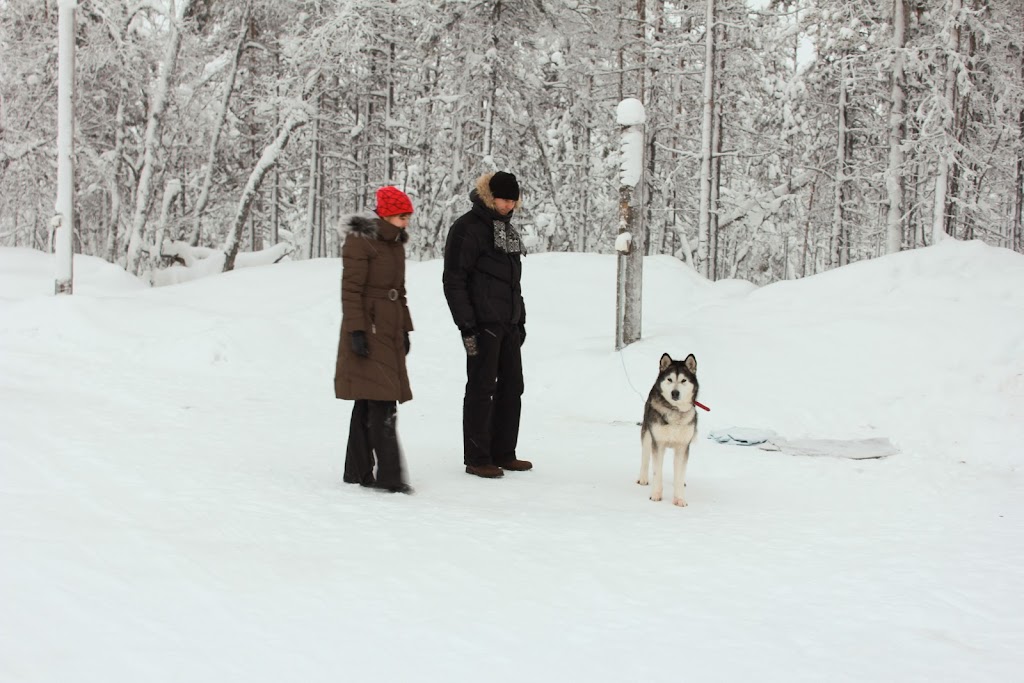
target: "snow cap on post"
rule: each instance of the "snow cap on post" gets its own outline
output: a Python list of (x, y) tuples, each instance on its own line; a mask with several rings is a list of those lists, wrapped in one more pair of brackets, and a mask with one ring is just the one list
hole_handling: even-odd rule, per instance
[(623, 126), (643, 125), (646, 121), (645, 107), (637, 98), (625, 98), (617, 105), (616, 114), (617, 124)]
[(618, 124), (624, 127), (621, 135), (620, 148), (621, 153), (620, 170), (620, 184), (624, 186), (635, 187), (639, 181), (642, 172), (643, 148), (643, 135), (642, 126), (646, 121), (645, 109), (642, 103), (636, 98), (625, 98), (617, 105), (616, 116)]

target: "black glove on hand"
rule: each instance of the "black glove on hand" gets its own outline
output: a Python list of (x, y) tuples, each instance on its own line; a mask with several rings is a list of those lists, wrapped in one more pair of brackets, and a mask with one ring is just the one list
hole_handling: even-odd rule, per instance
[(478, 355), (477, 331), (473, 328), (467, 328), (461, 331), (463, 344), (466, 350), (467, 356), (474, 356)]
[(521, 339), (520, 342), (520, 346), (524, 345), (527, 334), (526, 331), (525, 324), (519, 325), (519, 330)]
[(411, 343), (410, 339), (409, 332), (405, 331), (404, 334), (404, 345), (405, 355), (409, 354), (411, 347)]
[(359, 330), (351, 332), (351, 340), (353, 352), (358, 356), (363, 357), (368, 357), (370, 354), (366, 335), (365, 331)]

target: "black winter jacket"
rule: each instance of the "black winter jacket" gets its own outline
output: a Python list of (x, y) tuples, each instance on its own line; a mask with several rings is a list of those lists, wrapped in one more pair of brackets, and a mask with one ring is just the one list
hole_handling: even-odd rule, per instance
[(469, 195), (473, 205), (470, 211), (458, 218), (449, 229), (444, 255), (443, 289), (455, 323), (462, 331), (489, 324), (524, 326), (527, 317), (521, 290), (522, 263), (520, 253), (506, 253), (495, 246), (494, 221), (510, 221), (511, 215), (502, 217), (494, 209), (486, 184), (478, 181), (477, 186)]

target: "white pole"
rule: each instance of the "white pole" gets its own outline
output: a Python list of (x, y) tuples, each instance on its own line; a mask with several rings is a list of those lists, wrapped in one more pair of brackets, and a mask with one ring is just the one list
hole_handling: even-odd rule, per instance
[(55, 206), (55, 229), (54, 245), (56, 265), (55, 294), (72, 294), (73, 274), (74, 179), (74, 150), (73, 135), (74, 115), (73, 106), (74, 66), (75, 0), (59, 0), (58, 55), (57, 185), (57, 196)]

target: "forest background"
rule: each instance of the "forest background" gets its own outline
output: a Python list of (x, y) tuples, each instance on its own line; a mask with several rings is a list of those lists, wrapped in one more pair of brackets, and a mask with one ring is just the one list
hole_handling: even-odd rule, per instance
[[(812, 274), (857, 260), (931, 244), (948, 234), (1023, 251), (1021, 221), (1024, 186), (1024, 2), (1017, 0), (709, 0), (681, 2), (662, 0), (434, 0), (81, 0), (76, 11), (74, 251), (106, 258), (140, 275), (234, 251), (260, 251), (273, 260), (337, 255), (339, 216), (371, 208), (374, 188), (391, 182), (408, 191), (417, 207), (408, 250), (415, 260), (439, 257), (450, 221), (468, 208), (467, 194), (478, 173), (499, 168), (517, 174), (526, 203), (518, 218), (532, 251), (612, 252), (619, 228), (621, 133), (614, 114), (623, 98), (637, 98), (645, 105), (644, 170), (635, 194), (634, 244), (648, 254), (673, 254), (712, 279), (738, 277), (760, 284)], [(0, 0), (0, 244), (51, 250), (57, 166), (57, 0)]]

